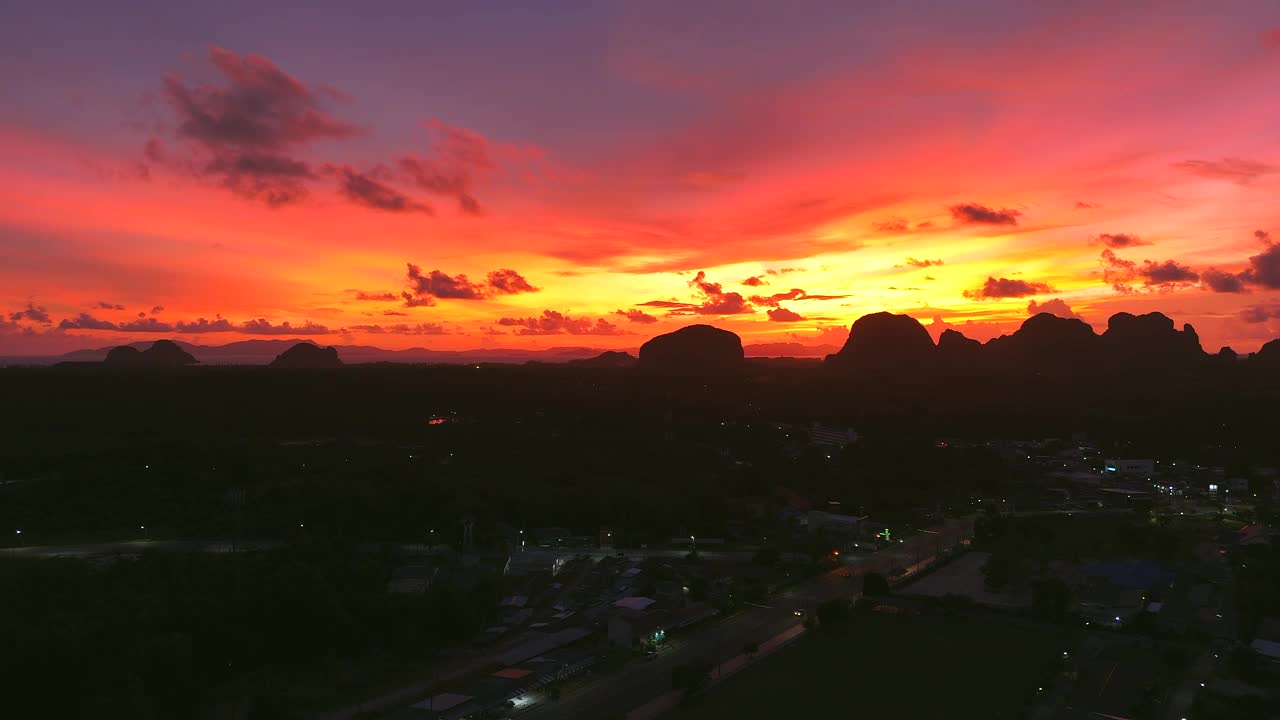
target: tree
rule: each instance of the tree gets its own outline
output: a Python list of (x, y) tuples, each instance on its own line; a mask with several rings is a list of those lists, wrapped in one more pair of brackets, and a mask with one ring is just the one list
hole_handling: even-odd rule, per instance
[(752, 560), (754, 564), (766, 566), (773, 566), (779, 561), (780, 554), (777, 548), (771, 547), (763, 547), (756, 551)]
[(830, 598), (818, 604), (816, 612), (818, 621), (822, 625), (826, 625), (847, 619), (850, 613), (850, 603), (846, 598)]
[(1058, 578), (1047, 578), (1034, 581), (1031, 588), (1033, 610), (1038, 615), (1045, 618), (1057, 620), (1064, 618), (1068, 611), (1070, 603), (1070, 591), (1065, 582)]
[(867, 596), (880, 596), (889, 595), (891, 591), (888, 581), (884, 576), (878, 573), (866, 573), (863, 578), (863, 594)]
[(708, 583), (706, 579), (702, 577), (695, 577), (690, 580), (688, 587), (690, 599), (695, 602), (701, 602), (706, 600), (708, 596)]
[(702, 688), (709, 680), (711, 666), (706, 660), (696, 658), (684, 663), (672, 667), (672, 688), (678, 690), (682, 690), (687, 694), (691, 694)]
[(994, 591), (999, 591), (1011, 586), (1017, 585), (1025, 579), (1025, 566), (1022, 559), (1007, 551), (993, 553), (983, 568), (985, 586)]

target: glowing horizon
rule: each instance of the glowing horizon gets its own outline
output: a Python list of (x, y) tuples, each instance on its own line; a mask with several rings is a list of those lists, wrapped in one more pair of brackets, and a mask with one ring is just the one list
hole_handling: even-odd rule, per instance
[(177, 4), (144, 17), (89, 5), (73, 21), (46, 7), (24, 7), (0, 33), (15, 59), (0, 66), (0, 230), (0, 355), (35, 355), (165, 337), (209, 345), (260, 336), (401, 349), (543, 348), (568, 345), (631, 350), (653, 335), (701, 321), (739, 333), (745, 343), (838, 344), (855, 318), (887, 309), (982, 340), (1012, 331), (1036, 309), (1080, 317), (1101, 331), (1113, 312), (1160, 312), (1195, 327), (1209, 353), (1226, 344), (1248, 353), (1280, 333), (1280, 136), (1274, 130), (1280, 99), (1280, 10), (1265, 2), (1242, 2), (1232, 14), (1189, 0), (1148, 12), (1142, 3), (1074, 3), (1058, 9), (992, 0), (984, 13), (936, 2), (928, 13), (813, 2), (779, 20), (775, 3), (600, 5), (550, 3), (497, 9), (446, 5), (371, 19), (313, 9), (231, 4), (199, 12)]

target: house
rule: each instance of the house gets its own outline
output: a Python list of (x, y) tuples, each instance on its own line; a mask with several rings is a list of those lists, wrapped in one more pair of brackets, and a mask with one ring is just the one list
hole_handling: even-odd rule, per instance
[(1104, 471), (1108, 474), (1124, 475), (1137, 477), (1148, 478), (1155, 474), (1155, 461), (1151, 459), (1106, 459), (1104, 463)]
[(1122, 627), (1144, 610), (1145, 602), (1152, 590), (1171, 587), (1176, 574), (1153, 562), (1144, 560), (1112, 560), (1087, 563), (1079, 569), (1078, 578), (1073, 584), (1073, 591), (1079, 602), (1079, 611), (1089, 622), (1109, 627)]
[(814, 421), (809, 428), (810, 445), (821, 448), (842, 449), (849, 445), (858, 442), (858, 433), (851, 428), (827, 426)]
[(654, 591), (656, 598), (664, 607), (671, 608), (679, 608), (685, 605), (688, 588), (678, 581), (672, 580), (661, 580), (656, 583)]
[(665, 631), (662, 626), (665, 616), (659, 613), (649, 613), (634, 611), (626, 611), (609, 618), (607, 633), (609, 643), (623, 647), (632, 647), (643, 642), (658, 643), (665, 639)]
[(821, 531), (828, 537), (834, 539), (858, 539), (867, 518), (858, 516), (839, 514), (824, 511), (810, 510), (806, 517), (808, 530), (811, 535), (816, 534)]
[(388, 593), (405, 593), (422, 594), (427, 592), (440, 574), (440, 568), (434, 565), (415, 564), (403, 566), (393, 571), (391, 578), (388, 582), (387, 589)]

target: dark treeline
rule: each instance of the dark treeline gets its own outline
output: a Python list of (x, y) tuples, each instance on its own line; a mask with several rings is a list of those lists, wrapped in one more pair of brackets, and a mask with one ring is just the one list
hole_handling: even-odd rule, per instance
[[(424, 595), (385, 593), (389, 559), (376, 553), (356, 552), (316, 543), (297, 543), (279, 551), (221, 555), (154, 553), (104, 564), (68, 559), (38, 561), (12, 560), (0, 563), (0, 635), (7, 640), (0, 667), (6, 681), (5, 714), (20, 717), (188, 718), (192, 717), (289, 718), (346, 699), (341, 683), (354, 681), (373, 671), (386, 672), (426, 658), (441, 648), (467, 639), (490, 617), (497, 602), (497, 586), (487, 581), (466, 592), (446, 587)], [(365, 673), (352, 673), (355, 662), (364, 666)]]
[[(979, 369), (941, 373), (850, 372), (821, 366), (749, 361), (742, 373), (694, 380), (628, 370), (554, 366), (354, 366), (329, 370), (291, 371), (243, 367), (137, 371), (73, 368), (7, 370), (0, 374), (0, 390), (17, 411), (0, 418), (0, 468), (6, 482), (0, 521), (30, 528), (29, 536), (96, 537), (145, 525), (173, 537), (277, 537), (294, 523), (308, 523), (357, 539), (414, 539), (433, 526), (450, 533), (460, 513), (500, 519), (511, 525), (557, 524), (585, 529), (610, 524), (659, 535), (693, 525), (715, 525), (726, 516), (725, 498), (769, 494), (779, 485), (860, 505), (893, 507), (936, 502), (1001, 486), (1011, 473), (987, 452), (936, 450), (936, 438), (1031, 438), (1085, 431), (1098, 441), (1125, 441), (1124, 451), (1234, 467), (1275, 460), (1272, 444), (1280, 384), (1270, 369), (1244, 362), (1183, 375), (1101, 372), (1017, 374)], [(855, 427), (863, 436), (856, 449), (829, 459), (814, 450), (797, 455), (781, 452), (790, 440), (772, 426), (776, 420), (803, 428), (814, 420)], [(239, 490), (247, 496), (235, 511), (228, 497)]]

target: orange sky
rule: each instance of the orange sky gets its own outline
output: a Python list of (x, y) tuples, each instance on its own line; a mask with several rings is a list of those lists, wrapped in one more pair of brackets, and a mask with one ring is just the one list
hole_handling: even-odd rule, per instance
[(1045, 3), (1036, 9), (992, 0), (970, 15), (857, 11), (818, 2), (780, 27), (770, 3), (735, 5), (736, 22), (720, 23), (712, 5), (684, 14), (676, 4), (589, 11), (558, 3), (501, 21), (453, 8), (416, 44), (388, 19), (361, 24), (318, 13), (293, 23), (310, 44), (269, 32), (287, 16), (226, 17), (255, 11), (228, 6), (210, 18), (173, 10), (96, 33), (94, 17), (68, 30), (33, 7), (0, 35), (25, 58), (1, 69), (0, 154), (0, 354), (41, 354), (166, 336), (208, 345), (267, 335), (396, 348), (555, 347), (637, 348), (649, 336), (702, 321), (738, 332), (746, 342), (840, 343), (849, 322), (884, 309), (983, 339), (1013, 330), (1034, 309), (1078, 314), (1101, 331), (1110, 313), (1160, 311), (1195, 326), (1207, 351), (1227, 344), (1248, 353), (1280, 332), (1280, 92), (1280, 6), (1248, 1), (1229, 14), (1208, 3), (1083, 3)]

